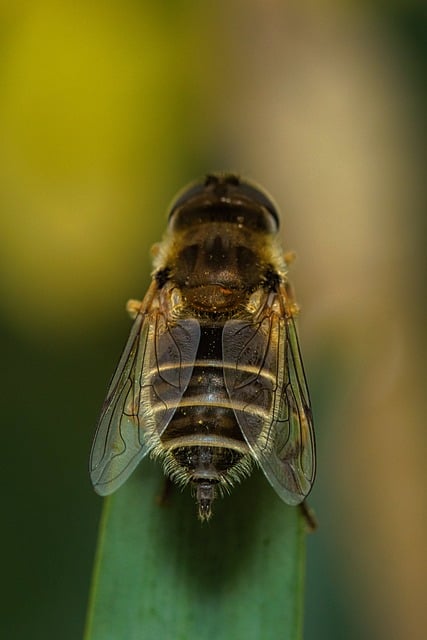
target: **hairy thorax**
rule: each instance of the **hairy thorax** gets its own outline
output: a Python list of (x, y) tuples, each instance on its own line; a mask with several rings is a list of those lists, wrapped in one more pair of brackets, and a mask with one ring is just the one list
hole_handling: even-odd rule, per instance
[(229, 310), (235, 311), (246, 304), (248, 297), (262, 283), (265, 266), (264, 248), (260, 244), (259, 238), (254, 239), (246, 230), (241, 230), (235, 225), (220, 224), (222, 225), (209, 224), (206, 230), (202, 224), (188, 233), (181, 239), (178, 252), (172, 251), (171, 262), (172, 279), (181, 290), (183, 299), (187, 306), (202, 312), (225, 313)]

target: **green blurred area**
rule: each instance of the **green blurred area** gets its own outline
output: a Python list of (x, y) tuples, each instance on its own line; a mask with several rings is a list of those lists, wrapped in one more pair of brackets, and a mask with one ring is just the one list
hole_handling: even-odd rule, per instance
[(423, 465), (417, 465), (425, 440), (419, 390), (425, 350), (425, 193), (423, 176), (427, 13), (422, 3), (353, 3), (239, 2), (57, 2), (37, 0), (3, 4), (0, 10), (0, 175), (2, 412), (5, 447), (3, 638), (79, 638), (83, 630), (101, 503), (89, 484), (87, 464), (92, 436), (105, 390), (131, 325), (124, 310), (126, 299), (142, 297), (150, 279), (150, 246), (162, 237), (169, 200), (187, 182), (213, 169), (237, 170), (263, 184), (280, 204), (286, 239), (300, 255), (294, 274), (302, 307), (301, 334), (318, 429), (319, 473), (312, 499), (320, 521), (320, 531), (309, 538), (305, 638), (421, 638), (425, 620), (420, 579), (425, 509), (418, 499), (426, 480)]

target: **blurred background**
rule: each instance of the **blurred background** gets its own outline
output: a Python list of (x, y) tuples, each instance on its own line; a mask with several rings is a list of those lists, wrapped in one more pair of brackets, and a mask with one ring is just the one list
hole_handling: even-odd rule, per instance
[(425, 146), (427, 11), (423, 0), (326, 2), (265, 0), (145, 2), (84, 0), (2, 2), (0, 10), (0, 172), (2, 417), (5, 442), (3, 500), (4, 638), (80, 638), (83, 630), (101, 503), (89, 484), (86, 461), (105, 390), (131, 325), (124, 309), (126, 299), (142, 297), (149, 282), (151, 246), (165, 230), (167, 206), (177, 190), (187, 182), (211, 170), (233, 170), (262, 184), (273, 196), (282, 211), (283, 246), (298, 253), (291, 271), (301, 309), (300, 332), (315, 413), (318, 442), (318, 477), (311, 499), (321, 524), (308, 541), (305, 639), (372, 638), (403, 640), (423, 638), (427, 624), (425, 597), (427, 507), (426, 503), (424, 362), (426, 354), (425, 221)]

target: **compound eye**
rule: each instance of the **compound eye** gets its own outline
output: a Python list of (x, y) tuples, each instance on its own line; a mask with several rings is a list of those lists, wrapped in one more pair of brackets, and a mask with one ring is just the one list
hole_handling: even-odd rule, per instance
[(196, 181), (188, 185), (178, 192), (170, 207), (168, 218), (170, 219), (173, 215), (176, 210), (180, 208), (184, 205), (189, 201), (198, 196), (203, 194), (205, 190), (205, 182)]
[(249, 182), (245, 181), (240, 181), (238, 191), (249, 200), (251, 200), (259, 204), (271, 214), (276, 224), (277, 228), (279, 227), (279, 216), (276, 207), (269, 196), (260, 188)]
[[(188, 219), (188, 211), (201, 211), (211, 207), (216, 207), (218, 217), (220, 208), (236, 211), (242, 209), (253, 212), (254, 225), (274, 233), (279, 227), (279, 217), (277, 209), (272, 200), (261, 188), (245, 180), (234, 174), (208, 174), (203, 180), (192, 183), (179, 192), (171, 205), (169, 215), (169, 221), (177, 214), (173, 224), (180, 226), (178, 219)], [(232, 220), (231, 214), (227, 213), (228, 218)]]

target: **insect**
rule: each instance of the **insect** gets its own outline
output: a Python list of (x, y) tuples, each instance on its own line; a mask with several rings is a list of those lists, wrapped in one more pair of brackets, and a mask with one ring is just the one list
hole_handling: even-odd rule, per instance
[(202, 521), (211, 518), (213, 501), (251, 473), (254, 464), (259, 466), (281, 499), (291, 505), (301, 504), (312, 487), (315, 473), (315, 444), (310, 401), (295, 324), (297, 308), (287, 276), (287, 263), (278, 240), (279, 217), (275, 205), (260, 188), (232, 174), (213, 174), (181, 191), (171, 207), (167, 232), (162, 243), (155, 245), (152, 281), (142, 302), (128, 301), (128, 310), (135, 319), (130, 335), (110, 385), (98, 425), (90, 457), (90, 474), (95, 490), (102, 495), (110, 494), (123, 484), (143, 458), (149, 454), (162, 462), (166, 475), (178, 485), (190, 485), (197, 504), (199, 517)]

